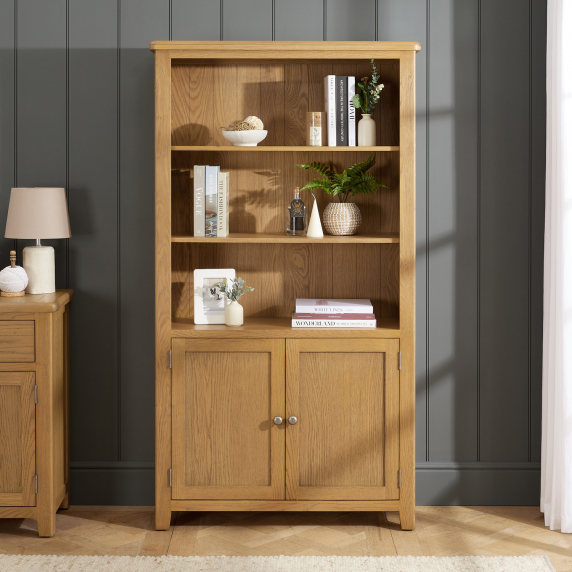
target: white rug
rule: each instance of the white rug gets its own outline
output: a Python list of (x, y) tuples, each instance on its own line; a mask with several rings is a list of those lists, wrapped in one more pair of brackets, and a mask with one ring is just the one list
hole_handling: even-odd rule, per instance
[(36, 556), (0, 555), (0, 571), (5, 572), (555, 572), (547, 556), (495, 557), (472, 556), (464, 557), (421, 557), (401, 556), (389, 557), (303, 556), (295, 557), (281, 556), (265, 557), (201, 556), (187, 557), (166, 556), (160, 557), (99, 556)]

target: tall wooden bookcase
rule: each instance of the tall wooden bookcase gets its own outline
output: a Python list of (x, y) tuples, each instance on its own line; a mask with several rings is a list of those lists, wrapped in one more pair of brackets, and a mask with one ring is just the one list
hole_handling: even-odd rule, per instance
[[(421, 46), (414, 42), (153, 42), (150, 49), (155, 52), (156, 422), (156, 529), (169, 528), (171, 511), (236, 510), (304, 511), (311, 510), (400, 511), (402, 529), (413, 529), (415, 521), (414, 425), (415, 381), (415, 55)], [(296, 186), (301, 187), (312, 175), (295, 165), (319, 159), (347, 167), (371, 154), (376, 153), (375, 173), (388, 187), (373, 195), (355, 198), (364, 219), (358, 235), (346, 237), (292, 238), (286, 236), (286, 210)], [(371, 76), (370, 59), (374, 57), (385, 89), (375, 111), (378, 147), (305, 147), (305, 112), (324, 110), (324, 77), (329, 74)], [(193, 324), (193, 269), (231, 267), (256, 290), (242, 298), (246, 320), (242, 327)], [(226, 239), (193, 237), (192, 182), (194, 164), (218, 165), (230, 174), (230, 234)], [(291, 329), (290, 319), (296, 297), (370, 298), (379, 324), (375, 330), (341, 329)], [(223, 139), (220, 128), (253, 114), (262, 119), (269, 136), (257, 147), (232, 147)], [(320, 213), (331, 198), (317, 193)], [(311, 194), (303, 192), (302, 198), (310, 208)]]

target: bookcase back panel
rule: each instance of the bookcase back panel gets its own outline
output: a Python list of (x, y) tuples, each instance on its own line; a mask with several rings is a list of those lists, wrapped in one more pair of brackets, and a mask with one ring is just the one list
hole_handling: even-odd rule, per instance
[[(221, 128), (238, 122), (250, 115), (260, 117), (269, 133), (260, 146), (305, 145), (305, 124), (307, 111), (324, 111), (324, 77), (328, 75), (354, 75), (357, 83), (363, 76), (371, 77), (371, 64), (366, 60), (334, 61), (278, 63), (274, 62), (221, 64), (217, 62), (208, 64), (181, 63), (172, 65), (171, 83), (172, 145), (215, 146), (228, 145), (221, 132)], [(399, 60), (377, 60), (376, 64), (384, 89), (372, 117), (376, 122), (378, 145), (399, 145)], [(325, 145), (325, 129), (323, 129), (323, 142)], [(356, 121), (362, 116), (358, 110)]]
[(305, 244), (301, 243), (285, 244), (237, 244), (173, 243), (172, 248), (172, 316), (180, 318), (193, 318), (193, 269), (234, 268), (237, 274), (256, 289), (241, 299), (245, 317), (289, 317), (293, 311), (296, 298), (330, 297), (337, 298), (370, 298), (377, 318), (399, 316), (399, 244)]
[[(364, 152), (264, 152), (242, 153), (221, 151), (191, 152), (172, 151), (172, 234), (193, 233), (192, 199), (193, 179), (193, 165), (220, 165), (221, 170), (230, 172), (230, 232), (257, 233), (285, 233), (287, 221), (287, 208), (293, 197), (293, 189), (321, 176), (316, 171), (300, 169), (296, 165), (315, 161), (330, 162), (339, 170), (366, 159), (370, 153)], [(388, 188), (381, 188), (376, 194), (357, 196), (351, 200), (360, 206), (363, 220), (359, 233), (399, 232), (399, 152), (377, 152), (375, 166), (369, 171)], [(314, 191), (321, 214), (328, 203), (338, 200), (322, 191)], [(313, 204), (312, 194), (308, 189), (300, 194), (308, 209), (308, 218)]]

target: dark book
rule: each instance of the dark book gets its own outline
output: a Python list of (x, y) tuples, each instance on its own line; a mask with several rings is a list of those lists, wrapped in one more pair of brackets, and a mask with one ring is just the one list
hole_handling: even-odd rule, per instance
[(336, 146), (348, 146), (348, 98), (347, 94), (348, 76), (336, 76), (335, 79), (336, 88), (335, 93), (336, 127)]

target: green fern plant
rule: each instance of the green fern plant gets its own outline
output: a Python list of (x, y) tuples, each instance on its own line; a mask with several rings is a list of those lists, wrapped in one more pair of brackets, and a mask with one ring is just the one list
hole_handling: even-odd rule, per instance
[(340, 173), (336, 173), (331, 162), (328, 164), (317, 162), (297, 165), (298, 167), (309, 170), (314, 170), (321, 174), (322, 178), (312, 180), (299, 190), (307, 190), (322, 189), (327, 193), (338, 198), (340, 203), (347, 203), (350, 198), (359, 194), (370, 194), (375, 192), (381, 187), (388, 188), (377, 180), (372, 174), (367, 172), (375, 163), (375, 155), (371, 154), (365, 161), (356, 164)]

